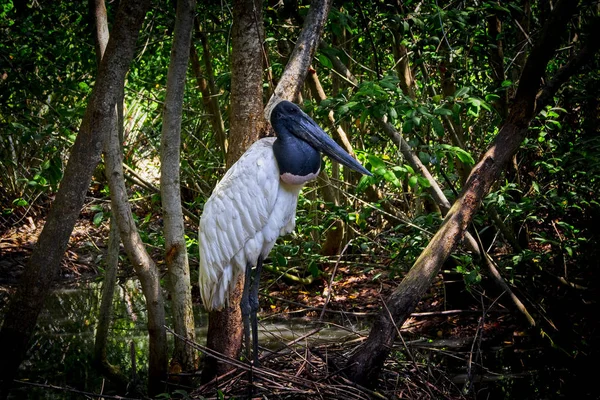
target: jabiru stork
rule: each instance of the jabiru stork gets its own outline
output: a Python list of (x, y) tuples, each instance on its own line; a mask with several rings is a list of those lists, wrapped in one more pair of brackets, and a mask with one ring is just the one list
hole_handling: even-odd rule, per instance
[(249, 356), (250, 316), (252, 327), (253, 363), (258, 364), (258, 334), (257, 330), (258, 292), (259, 279), (263, 260), (268, 256), (278, 237), (293, 232), (298, 196), (303, 186), (318, 176), (321, 166), (321, 151), (338, 162), (362, 174), (371, 175), (364, 167), (331, 139), (315, 122), (294, 103), (280, 99), (266, 114), (276, 134), (276, 138), (263, 138), (254, 143), (228, 171), (214, 189), (204, 208), (199, 227), (200, 268), (199, 273), (199, 286), (204, 306), (208, 311), (221, 309), (228, 304), (229, 296), (241, 274), (246, 274), (241, 304), (244, 327), (246, 351)]

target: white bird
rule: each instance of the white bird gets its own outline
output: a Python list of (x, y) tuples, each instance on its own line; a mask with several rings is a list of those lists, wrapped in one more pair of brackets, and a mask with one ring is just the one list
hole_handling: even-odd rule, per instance
[[(331, 158), (352, 169), (363, 174), (372, 174), (338, 145), (306, 114), (296, 105), (288, 101), (278, 101), (270, 113), (270, 121), (278, 138), (264, 138), (254, 143), (230, 169), (216, 186), (205, 205), (199, 228), (200, 261), (199, 286), (204, 306), (208, 311), (219, 310), (228, 305), (229, 295), (241, 274), (245, 274), (245, 282), (241, 304), (246, 342), (246, 350), (249, 354), (250, 327), (248, 317), (252, 319), (254, 362), (257, 363), (258, 338), (257, 334), (258, 286), (262, 263), (273, 247), (278, 237), (292, 232), (294, 228), (297, 202), (300, 191), (305, 184), (318, 176), (321, 165), (320, 150)], [(251, 271), (256, 266), (253, 278)]]

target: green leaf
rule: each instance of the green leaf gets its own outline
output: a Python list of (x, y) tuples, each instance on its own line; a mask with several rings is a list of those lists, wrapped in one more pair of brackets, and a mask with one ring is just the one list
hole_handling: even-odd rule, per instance
[(468, 87), (462, 87), (455, 92), (454, 96), (455, 98), (462, 97), (466, 95), (470, 92), (470, 88)]
[(396, 111), (393, 107), (389, 109), (389, 113), (390, 119), (395, 120), (396, 120), (398, 116)]
[(287, 259), (280, 253), (276, 253), (276, 258), (277, 266), (281, 266), (283, 267), (287, 266)]
[(456, 155), (459, 159), (462, 162), (466, 164), (473, 165), (475, 164), (475, 162), (471, 155), (467, 152), (462, 149), (458, 148), (456, 148)]
[(323, 54), (319, 54), (318, 57), (320, 63), (325, 67), (330, 69), (333, 68), (333, 65), (331, 61), (327, 56)]
[(392, 184), (397, 187), (400, 187), (401, 185), (400, 181), (398, 179), (395, 174), (392, 171), (388, 170), (387, 169), (383, 175), (383, 176), (386, 181)]
[(413, 175), (413, 176), (410, 177), (408, 183), (411, 187), (415, 188), (418, 182), (418, 177)]
[(486, 94), (485, 96), (485, 100), (488, 102), (498, 101), (500, 98), (501, 97), (496, 94)]
[(13, 201), (13, 205), (20, 207), (23, 207), (28, 206), (29, 203), (24, 199), (22, 198), (18, 198), (14, 200)]
[(350, 109), (354, 109), (359, 107), (356, 107), (360, 105), (361, 104), (355, 101), (351, 101), (346, 104), (346, 106)]
[(431, 120), (433, 129), (436, 135), (441, 138), (444, 137), (445, 132), (442, 124), (438, 118), (434, 118)]
[(87, 83), (83, 82), (79, 82), (78, 87), (79, 85), (79, 89), (83, 92), (88, 92), (90, 88), (89, 87)]
[(367, 157), (368, 162), (370, 163), (373, 169), (385, 168), (386, 167), (384, 161), (382, 160), (378, 157), (372, 154), (369, 154)]
[(425, 188), (429, 188), (431, 185), (430, 181), (425, 178), (426, 177), (420, 176), (418, 178), (418, 182), (419, 186)]
[(433, 112), (434, 114), (439, 115), (452, 116), (453, 114), (452, 110), (450, 110), (444, 107), (437, 107)]
[(104, 213), (103, 212), (99, 212), (95, 214), (93, 218), (93, 223), (95, 226), (99, 226), (102, 222), (104, 217)]
[(571, 247), (567, 246), (566, 245), (565, 249), (570, 257), (574, 256), (573, 255), (573, 249)]

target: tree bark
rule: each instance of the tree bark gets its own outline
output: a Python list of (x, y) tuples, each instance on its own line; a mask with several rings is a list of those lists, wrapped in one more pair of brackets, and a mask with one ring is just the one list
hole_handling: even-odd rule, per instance
[[(345, 230), (345, 225), (341, 219), (337, 219), (328, 227), (326, 237), (321, 247), (320, 255), (327, 256), (332, 256), (338, 254), (342, 249)], [(326, 202), (333, 203), (336, 207), (339, 206), (339, 188), (332, 185), (330, 179), (325, 171), (321, 171), (319, 175), (320, 186), (320, 191), (323, 197)], [(311, 70), (306, 81), (313, 95), (318, 105), (327, 98), (318, 78), (316, 71)], [(342, 127), (336, 124), (333, 111), (329, 111), (328, 117), (332, 131), (337, 133), (337, 142), (341, 144), (350, 155), (354, 154), (351, 145)]]
[(387, 300), (385, 309), (379, 315), (367, 340), (347, 362), (348, 374), (354, 382), (364, 385), (373, 386), (390, 351), (399, 328), (414, 309), (447, 258), (463, 237), (482, 200), (501, 173), (503, 168), (518, 149), (526, 134), (528, 126), (533, 116), (536, 94), (547, 64), (552, 56), (566, 25), (577, 6), (577, 1), (561, 0), (556, 3), (554, 11), (544, 26), (539, 39), (528, 58), (519, 84), (516, 96), (508, 117), (490, 148), (471, 172), (463, 191), (449, 211), (442, 225), (401, 283)]
[(8, 308), (0, 334), (0, 350), (3, 360), (0, 364), (0, 398), (6, 397), (19, 365), (25, 356), (39, 313), (60, 269), (60, 263), (66, 249), (70, 235), (84, 202), (85, 196), (94, 170), (99, 161), (105, 137), (111, 128), (115, 105), (124, 85), (125, 76), (135, 51), (135, 45), (149, 2), (145, 0), (135, 2), (123, 0), (117, 12), (114, 31), (109, 40), (105, 56), (102, 60), (95, 85), (78, 136), (72, 149), (65, 173), (44, 227), (21, 280), (21, 284)]
[(262, 99), (262, 70), (264, 30), (262, 12), (262, 2), (255, 0), (236, 0), (233, 5), (234, 15), (234, 23), (232, 31), (232, 78), (230, 132), (230, 142), (237, 145), (230, 146), (227, 156), (227, 168), (231, 167), (254, 141), (258, 139), (261, 132), (264, 128), (264, 119), (262, 115), (263, 104)]
[(178, 0), (175, 25), (168, 74), (161, 137), (161, 171), (160, 184), (164, 223), (166, 262), (169, 278), (174, 331), (186, 340), (175, 340), (172, 364), (177, 364), (185, 371), (193, 371), (196, 355), (194, 348), (187, 343), (194, 343), (195, 338), (194, 321), (192, 305), (189, 264), (185, 239), (185, 229), (181, 204), (180, 177), (181, 124), (186, 75), (190, 52), (195, 8), (195, 0)]
[[(239, 158), (250, 144), (258, 138), (259, 133), (265, 126), (265, 120), (256, 113), (256, 106), (263, 103), (255, 98), (262, 99), (262, 26), (258, 27), (255, 21), (262, 21), (262, 12), (259, 2), (255, 3), (251, 0), (239, 3), (234, 3), (234, 27), (232, 33), (233, 50), (232, 71), (232, 113), (230, 135), (230, 143), (235, 143), (240, 147), (234, 150), (231, 144), (227, 156), (228, 168)], [(330, 1), (313, 0), (304, 25), (293, 52), (276, 89), (264, 111), (264, 116), (268, 121), (275, 97), (292, 100), (302, 86), (325, 23), (330, 5)], [(241, 277), (229, 299), (229, 307), (223, 310), (210, 313), (207, 341), (207, 346), (231, 357), (237, 357), (240, 351), (243, 333), (241, 318), (240, 303), (244, 278)], [(206, 382), (232, 367), (218, 363), (215, 359), (209, 357), (206, 361), (201, 381)], [(252, 140), (245, 136), (254, 135)]]
[(165, 325), (165, 312), (159, 271), (156, 265), (147, 252), (137, 229), (128, 200), (127, 189), (125, 185), (123, 167), (123, 154), (120, 146), (121, 142), (118, 132), (110, 132), (107, 142), (105, 157), (113, 213), (119, 228), (121, 239), (128, 257), (140, 281), (146, 302), (147, 314), (147, 324), (149, 336), (149, 359), (148, 392), (152, 396), (162, 392), (164, 388), (163, 382), (166, 378), (167, 366), (167, 345)]
[[(262, 45), (264, 34), (262, 11), (262, 3), (257, 0), (235, 0), (233, 6), (232, 51), (232, 79), (230, 133), (230, 143), (227, 154), (227, 168), (231, 167), (253, 142), (257, 140), (265, 125), (262, 111), (263, 107), (262, 94), (262, 72), (263, 50)], [(230, 295), (229, 306), (220, 311), (209, 312), (209, 324), (207, 336), (207, 346), (229, 357), (237, 358), (240, 353), (243, 335), (242, 317), (240, 307), (244, 278), (242, 273), (235, 289)], [(218, 362), (214, 357), (206, 357), (201, 381), (206, 382), (232, 369), (232, 365)]]
[[(98, 321), (96, 331), (94, 347), (94, 363), (99, 371), (117, 386), (119, 391), (125, 391), (128, 382), (126, 376), (110, 363), (107, 357), (107, 344), (112, 316), (112, 307), (117, 278), (119, 249), (120, 241), (118, 228), (114, 217), (111, 217), (108, 242), (105, 258), (106, 263), (102, 289), (101, 303), (98, 313)], [(99, 65), (104, 55), (109, 39), (108, 19), (104, 0), (89, 1), (90, 9), (95, 26), (94, 37), (96, 46), (97, 64)], [(111, 129), (118, 131), (122, 126), (122, 107), (114, 106), (115, 111), (111, 125)], [(122, 103), (121, 97), (117, 103)]]

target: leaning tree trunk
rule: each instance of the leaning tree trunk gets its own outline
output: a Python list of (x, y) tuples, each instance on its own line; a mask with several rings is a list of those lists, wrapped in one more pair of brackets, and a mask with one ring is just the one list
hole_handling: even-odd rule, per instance
[(189, 58), (195, 8), (195, 0), (177, 0), (177, 12), (167, 80), (166, 96), (163, 114), (161, 145), (161, 193), (164, 221), (166, 260), (170, 284), (174, 330), (181, 337), (188, 340), (176, 339), (174, 344), (173, 363), (179, 364), (184, 371), (194, 370), (195, 354), (194, 348), (188, 343), (193, 343), (195, 339), (194, 320), (193, 316), (189, 268), (180, 190), (180, 172), (181, 124), (186, 74)]
[(125, 76), (134, 54), (137, 37), (149, 5), (149, 1), (131, 1), (123, 0), (120, 4), (115, 20), (115, 27), (109, 41), (105, 55), (101, 63), (96, 81), (89, 103), (57, 194), (35, 248), (28, 263), (20, 285), (8, 308), (0, 334), (0, 352), (2, 359), (0, 366), (0, 397), (6, 397), (17, 370), (25, 355), (40, 312), (54, 280), (58, 275), (61, 261), (66, 249), (70, 235), (84, 202), (85, 196), (95, 168), (99, 161), (105, 137), (110, 130), (113, 119), (115, 105), (124, 85)]
[[(264, 33), (262, 11), (262, 2), (255, 0), (235, 0), (233, 4), (232, 53), (232, 81), (230, 131), (229, 147), (227, 153), (227, 166), (231, 167), (252, 143), (258, 139), (261, 131), (264, 127), (262, 92), (262, 70), (263, 51), (262, 44)], [(244, 277), (242, 273), (229, 299), (228, 306), (222, 310), (210, 312), (207, 339), (207, 347), (233, 358), (237, 358), (241, 349), (243, 330), (240, 303), (243, 289)], [(207, 357), (204, 366), (202, 380), (206, 382), (233, 368), (230, 364), (218, 363), (215, 358)]]
[(524, 138), (533, 115), (536, 97), (546, 66), (559, 42), (560, 36), (564, 33), (567, 23), (577, 7), (577, 1), (561, 0), (556, 3), (554, 11), (542, 30), (539, 40), (529, 56), (520, 80), (516, 96), (507, 119), (490, 148), (471, 172), (462, 193), (448, 212), (442, 225), (401, 283), (386, 302), (386, 306), (376, 320), (366, 341), (349, 360), (347, 364), (347, 373), (355, 383), (373, 386), (390, 351), (399, 328), (414, 309), (440, 269), (443, 263), (463, 238), (483, 198), (487, 194), (507, 163), (516, 152)]
[(147, 319), (147, 327), (149, 335), (149, 350), (148, 391), (151, 396), (163, 392), (167, 369), (167, 345), (165, 325), (165, 312), (159, 271), (156, 265), (147, 252), (136, 226), (128, 199), (127, 190), (124, 179), (123, 164), (123, 153), (121, 149), (121, 142), (118, 132), (110, 130), (106, 145), (105, 160), (109, 184), (113, 216), (116, 220), (124, 248), (140, 282), (146, 303)]

